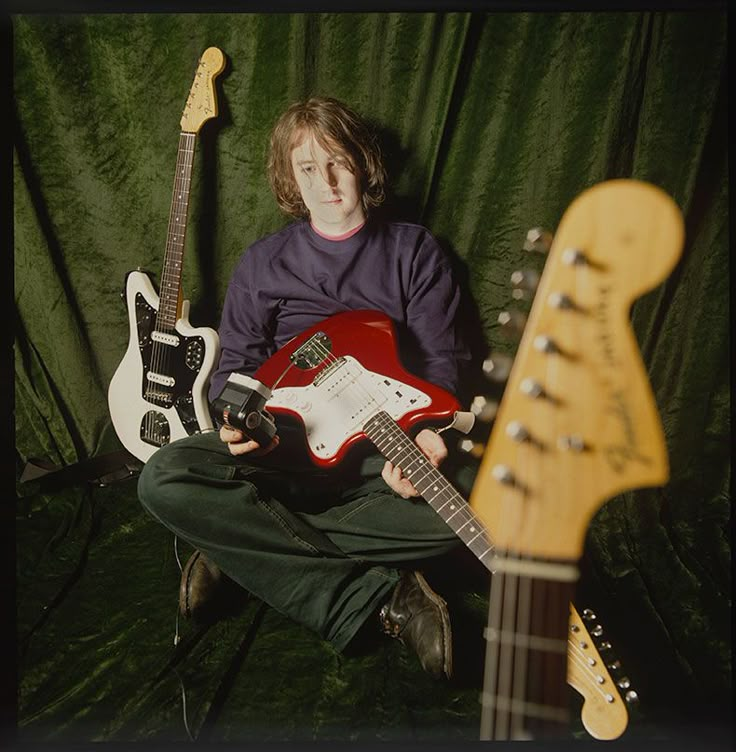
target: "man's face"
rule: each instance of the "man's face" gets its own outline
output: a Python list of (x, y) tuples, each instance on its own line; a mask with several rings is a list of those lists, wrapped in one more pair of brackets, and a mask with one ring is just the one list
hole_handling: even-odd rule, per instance
[(365, 216), (361, 200), (360, 177), (352, 172), (344, 155), (336, 151), (331, 152), (324, 149), (310, 133), (291, 153), (292, 169), (304, 203), (310, 214), (310, 220), (317, 230), (327, 235), (336, 236), (346, 233), (364, 222)]

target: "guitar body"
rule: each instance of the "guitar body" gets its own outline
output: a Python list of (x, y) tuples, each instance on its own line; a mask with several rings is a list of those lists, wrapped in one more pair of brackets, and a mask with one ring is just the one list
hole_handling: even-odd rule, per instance
[[(207, 384), (219, 354), (219, 339), (215, 330), (205, 327), (193, 328), (188, 321), (189, 301), (183, 301), (182, 312), (175, 325), (176, 345), (152, 341), (160, 299), (148, 274), (134, 270), (127, 275), (125, 293), (130, 331), (128, 348), (111, 381), (108, 391), (108, 404), (117, 434), (126, 449), (144, 462), (161, 446), (175, 440), (213, 427), (206, 397)], [(173, 380), (173, 384), (156, 383), (148, 379), (152, 372)]]
[(366, 438), (364, 427), (367, 421), (378, 412), (385, 411), (406, 431), (421, 422), (451, 418), (459, 408), (457, 400), (447, 392), (408, 373), (398, 359), (394, 327), (389, 317), (379, 311), (350, 311), (329, 317), (291, 340), (259, 368), (254, 376), (273, 390), (266, 406), (271, 413), (297, 417), (303, 423), (310, 457), (319, 466), (330, 467), (339, 463), (354, 444)]
[(225, 59), (219, 48), (211, 47), (202, 54), (180, 123), (181, 129), (159, 296), (148, 276), (141, 271), (130, 272), (126, 278), (125, 293), (130, 330), (129, 345), (108, 389), (108, 405), (113, 425), (123, 445), (136, 457), (144, 462), (160, 447), (172, 441), (213, 427), (206, 397), (209, 376), (219, 356), (219, 337), (211, 328), (193, 328), (188, 321), (189, 303), (183, 299), (181, 282), (188, 210), (196, 136), (205, 121), (218, 115), (214, 79), (224, 69)]

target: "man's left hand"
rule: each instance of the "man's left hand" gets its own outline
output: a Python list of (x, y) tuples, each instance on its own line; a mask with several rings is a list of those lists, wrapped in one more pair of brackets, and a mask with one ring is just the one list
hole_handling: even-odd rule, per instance
[[(447, 457), (448, 451), (443, 439), (438, 433), (429, 429), (423, 429), (416, 437), (415, 442), (423, 453), (429, 460), (433, 466), (437, 467)], [(386, 461), (382, 473), (382, 477), (392, 490), (404, 498), (419, 497), (419, 493), (408, 479), (404, 477), (401, 468)]]

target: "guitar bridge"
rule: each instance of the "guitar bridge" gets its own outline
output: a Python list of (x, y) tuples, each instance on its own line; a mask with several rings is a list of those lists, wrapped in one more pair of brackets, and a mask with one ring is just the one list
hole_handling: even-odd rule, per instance
[(315, 367), (321, 364), (330, 354), (332, 347), (332, 343), (329, 337), (323, 332), (317, 332), (290, 356), (292, 363), (302, 370), (307, 370)]

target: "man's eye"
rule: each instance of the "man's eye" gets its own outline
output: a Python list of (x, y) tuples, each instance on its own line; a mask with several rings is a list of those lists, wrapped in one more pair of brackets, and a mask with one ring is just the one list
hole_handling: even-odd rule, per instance
[(311, 166), (306, 166), (302, 167), (302, 172), (306, 174), (312, 174), (314, 171), (314, 166), (310, 165)]

